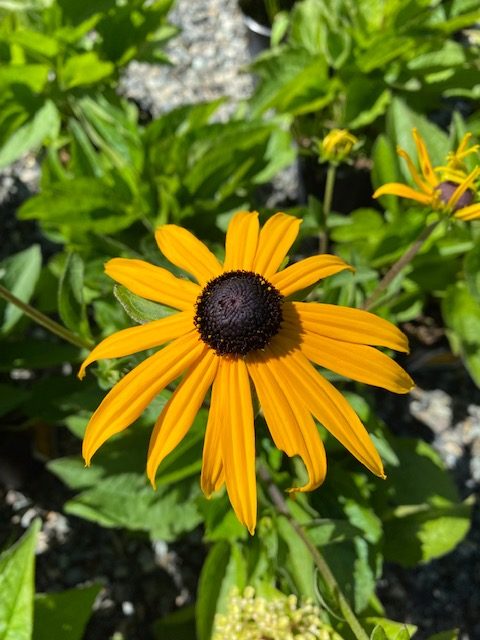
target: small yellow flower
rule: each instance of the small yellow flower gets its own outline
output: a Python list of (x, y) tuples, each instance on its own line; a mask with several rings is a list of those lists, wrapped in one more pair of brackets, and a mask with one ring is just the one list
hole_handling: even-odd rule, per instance
[(336, 163), (343, 161), (351, 153), (352, 149), (359, 141), (354, 135), (347, 130), (343, 129), (332, 129), (323, 139), (321, 143), (320, 152), (321, 159), (325, 161)]
[(416, 129), (412, 129), (420, 165), (421, 175), (407, 152), (401, 148), (397, 149), (397, 154), (406, 161), (409, 170), (417, 189), (411, 187), (401, 183), (387, 183), (376, 190), (372, 197), (377, 198), (383, 195), (393, 195), (417, 201), (429, 207), (434, 211), (451, 215), (461, 220), (472, 220), (480, 217), (480, 202), (473, 203), (478, 191), (474, 183), (480, 174), (480, 166), (475, 167), (470, 173), (466, 172), (464, 160), (467, 156), (478, 151), (479, 145), (467, 148), (471, 135), (466, 133), (457, 150), (450, 152), (447, 156), (445, 165), (433, 167), (424, 141)]
[(162, 411), (153, 429), (147, 460), (147, 475), (154, 486), (157, 467), (185, 436), (211, 387), (210, 408), (204, 443), (201, 485), (207, 497), (224, 484), (238, 519), (253, 533), (257, 515), (254, 418), (250, 382), (251, 379), (275, 445), (289, 456), (301, 456), (310, 478), (306, 484), (291, 491), (308, 491), (320, 486), (326, 475), (326, 455), (313, 416), (374, 474), (384, 478), (382, 462), (364, 426), (342, 395), (313, 367), (312, 362), (348, 377), (400, 393), (407, 393), (414, 384), (404, 370), (374, 345), (408, 352), (407, 338), (392, 324), (366, 311), (327, 304), (296, 302), (288, 298), (323, 278), (351, 267), (334, 255), (316, 255), (279, 270), (298, 233), (301, 220), (280, 212), (269, 219), (260, 231), (257, 213), (239, 212), (232, 218), (226, 236), (226, 254), (223, 266), (211, 252), (187, 230), (175, 225), (160, 226), (155, 235), (160, 250), (171, 263), (192, 275), (196, 282), (176, 277), (163, 268), (135, 259), (115, 258), (106, 263), (106, 274), (136, 294), (178, 310), (165, 318), (120, 331), (100, 342), (83, 363), (78, 376), (83, 377), (87, 366), (98, 359), (121, 357), (155, 347), (163, 347), (122, 378), (105, 397), (87, 426), (82, 450), (87, 466), (96, 450), (108, 439), (128, 427), (166, 386), (183, 375), (183, 379)]

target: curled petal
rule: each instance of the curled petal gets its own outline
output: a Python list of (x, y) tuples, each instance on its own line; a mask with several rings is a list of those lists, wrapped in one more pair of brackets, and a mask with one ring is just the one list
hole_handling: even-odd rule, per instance
[(230, 360), (225, 358), (220, 361), (218, 374), (221, 378), (220, 386), (226, 390), (224, 401), (225, 424), (221, 432), (221, 442), (226, 486), (230, 501), (239, 520), (248, 527), (249, 532), (253, 535), (256, 526), (257, 506), (256, 488), (254, 420), (249, 380), (245, 361), (239, 358)]
[(393, 195), (417, 201), (423, 204), (427, 205), (432, 203), (434, 196), (433, 192), (429, 195), (416, 191), (410, 187), (400, 183), (387, 183), (376, 190), (373, 195), (374, 198), (378, 198), (384, 195)]
[(113, 279), (124, 286), (137, 295), (150, 300), (158, 302), (179, 310), (191, 310), (201, 291), (200, 287), (193, 282), (175, 277), (167, 270), (140, 260), (115, 258), (105, 263), (105, 272)]
[(269, 278), (270, 282), (279, 290), (282, 295), (286, 297), (296, 292), (306, 288), (314, 284), (321, 279), (337, 273), (343, 270), (348, 269), (354, 271), (351, 267), (340, 258), (332, 255), (319, 255), (307, 258), (298, 262), (275, 274)]
[(196, 330), (179, 338), (142, 362), (118, 382), (110, 391), (99, 406), (88, 423), (83, 443), (83, 454), (86, 464), (90, 464), (91, 457), (106, 440), (125, 429), (137, 419), (149, 403), (173, 380), (181, 375), (206, 348), (204, 344), (200, 342)]
[(168, 260), (184, 271), (193, 275), (194, 277), (202, 286), (222, 273), (222, 267), (212, 252), (199, 240), (191, 233), (187, 230), (176, 225), (163, 225), (156, 230), (155, 237), (160, 250)]
[(204, 442), (201, 478), (201, 488), (208, 499), (213, 492), (219, 489), (223, 485), (225, 478), (222, 451), (222, 430), (227, 428), (225, 417), (224, 401), (227, 391), (223, 386), (225, 382), (225, 376), (216, 376), (213, 383), (210, 407)]
[(229, 224), (226, 236), (226, 245), (225, 254), (224, 271), (239, 270), (253, 271), (254, 260), (257, 249), (259, 230), (258, 213), (254, 212), (240, 212), (235, 214)]
[(309, 491), (318, 487), (325, 479), (327, 464), (325, 450), (317, 429), (310, 412), (306, 409), (302, 399), (295, 395), (290, 385), (281, 383), (283, 371), (277, 368), (277, 362), (267, 348), (264, 353), (248, 359), (247, 364), (250, 375), (254, 383), (261, 406), (270, 432), (277, 448), (284, 451), (290, 457), (297, 455), (301, 457), (307, 470), (309, 481), (302, 487), (295, 487), (290, 491)]
[(289, 339), (280, 339), (271, 342), (271, 349), (277, 359), (277, 366), (283, 380), (287, 380), (297, 396), (302, 399), (305, 405), (328, 431), (363, 464), (376, 475), (385, 478), (382, 462), (365, 428), (354, 411), (342, 395), (322, 376), (318, 373), (303, 354), (293, 347)]
[(455, 211), (454, 217), (466, 221), (474, 220), (480, 218), (480, 203), (476, 203)]
[[(325, 368), (357, 381), (386, 389), (396, 393), (408, 393), (414, 386), (414, 382), (406, 372), (393, 360), (373, 347), (360, 344), (347, 343), (311, 333), (305, 333), (302, 337), (300, 349), (308, 359)], [(297, 334), (295, 328), (290, 328), (287, 323), (283, 330), (284, 334), (295, 338)]]
[(298, 332), (303, 332), (321, 335), (342, 341), (375, 346), (381, 346), (408, 353), (409, 349), (407, 337), (393, 324), (367, 311), (336, 305), (320, 303), (285, 302), (283, 306), (283, 318), (297, 327)]
[(260, 233), (257, 250), (254, 262), (254, 271), (268, 278), (274, 274), (282, 264), (298, 234), (301, 220), (283, 213), (278, 213), (267, 220)]
[(184, 378), (162, 411), (156, 423), (151, 436), (147, 462), (147, 476), (154, 487), (157, 468), (163, 460), (182, 440), (190, 428), (214, 379), (217, 370), (218, 358), (212, 350), (205, 348), (196, 361), (191, 365)]
[(193, 317), (191, 312), (180, 312), (164, 318), (138, 326), (132, 327), (115, 333), (105, 339), (94, 348), (82, 364), (78, 376), (81, 380), (85, 375), (85, 370), (88, 365), (100, 359), (123, 357), (144, 350), (161, 345), (193, 330)]

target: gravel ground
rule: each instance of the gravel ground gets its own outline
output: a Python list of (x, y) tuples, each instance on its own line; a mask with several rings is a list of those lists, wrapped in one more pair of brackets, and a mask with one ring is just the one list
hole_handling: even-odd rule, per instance
[[(37, 578), (38, 590), (57, 590), (88, 582), (94, 574), (105, 587), (97, 600), (95, 614), (85, 636), (87, 640), (106, 640), (116, 632), (131, 640), (148, 640), (147, 623), (176, 606), (193, 601), (196, 579), (203, 557), (200, 537), (196, 533), (177, 545), (154, 547), (143, 537), (105, 529), (61, 513), (68, 491), (29, 454), (29, 444), (13, 442), (6, 451), (11, 462), (20, 448), (19, 466), (26, 474), (0, 476), (0, 543), (13, 540), (39, 515), (44, 523), (38, 549)], [(251, 95), (254, 80), (244, 71), (249, 59), (247, 34), (235, 0), (178, 0), (171, 19), (183, 30), (167, 47), (173, 67), (132, 63), (122, 83), (122, 92), (151, 114), (157, 115), (181, 104), (213, 99), (225, 95), (232, 99), (218, 113), (223, 120), (235, 109), (236, 102)], [(478, 492), (480, 484), (480, 391), (472, 384), (462, 366), (420, 367), (413, 373), (420, 387), (410, 396), (409, 411), (405, 412), (405, 400), (392, 398), (383, 408), (385, 420), (402, 434), (420, 436), (432, 443), (454, 475), (462, 497)], [(431, 633), (456, 626), (462, 629), (462, 640), (480, 639), (480, 628), (477, 604), (480, 599), (480, 516), (477, 508), (471, 532), (465, 542), (447, 556), (411, 571), (388, 565), (379, 587), (379, 594), (390, 616), (420, 625), (418, 640), (423, 640)], [(6, 214), (37, 188), (38, 168), (30, 157), (0, 173), (0, 217), (10, 243), (0, 246), (3, 256), (40, 239), (35, 225), (22, 224), (21, 231), (6, 224)], [(271, 205), (295, 199), (298, 195), (297, 171), (293, 168), (281, 176), (267, 194)]]

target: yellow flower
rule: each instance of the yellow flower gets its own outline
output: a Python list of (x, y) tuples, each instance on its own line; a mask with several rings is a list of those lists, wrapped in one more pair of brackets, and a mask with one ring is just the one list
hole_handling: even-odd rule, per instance
[(238, 519), (254, 533), (257, 507), (256, 490), (254, 416), (250, 383), (251, 378), (275, 445), (289, 456), (301, 456), (310, 477), (306, 485), (291, 491), (308, 491), (320, 486), (326, 475), (326, 455), (313, 416), (373, 473), (384, 478), (382, 463), (364, 426), (341, 394), (314, 367), (310, 361), (353, 379), (405, 394), (414, 386), (411, 379), (397, 363), (370, 345), (408, 351), (407, 339), (396, 327), (366, 311), (327, 304), (295, 302), (288, 297), (323, 278), (351, 267), (334, 255), (316, 255), (279, 270), (298, 233), (300, 220), (280, 212), (269, 219), (260, 231), (257, 213), (239, 212), (232, 218), (226, 236), (226, 254), (223, 267), (211, 251), (188, 231), (175, 225), (160, 226), (155, 235), (160, 250), (170, 262), (192, 275), (196, 282), (173, 276), (169, 271), (140, 260), (117, 258), (106, 263), (106, 274), (141, 297), (167, 305), (179, 311), (168, 317), (118, 332), (101, 342), (85, 360), (78, 375), (83, 378), (87, 365), (99, 359), (120, 357), (169, 343), (122, 378), (110, 391), (91, 418), (84, 437), (83, 453), (87, 466), (96, 450), (109, 438), (132, 424), (157, 394), (184, 373), (184, 377), (159, 416), (152, 433), (147, 460), (147, 474), (153, 486), (158, 465), (176, 447), (188, 431), (211, 386), (212, 391), (204, 444), (201, 486), (207, 497), (224, 484)]
[(457, 150), (448, 154), (446, 160), (446, 165), (433, 167), (424, 141), (416, 129), (412, 129), (415, 142), (421, 170), (421, 176), (409, 155), (405, 150), (398, 148), (397, 152), (406, 162), (411, 175), (418, 189), (399, 183), (387, 183), (376, 190), (372, 197), (377, 198), (383, 195), (394, 195), (417, 201), (429, 207), (434, 211), (450, 214), (459, 219), (466, 220), (472, 220), (480, 217), (480, 202), (474, 203), (477, 192), (475, 182), (480, 174), (480, 167), (476, 167), (467, 175), (463, 158), (478, 151), (478, 145), (467, 148), (471, 134), (466, 134), (460, 144)]
[(352, 149), (358, 142), (358, 138), (357, 138), (347, 130), (343, 129), (333, 129), (322, 139), (320, 153), (323, 160), (333, 162), (339, 162), (346, 158), (351, 153)]

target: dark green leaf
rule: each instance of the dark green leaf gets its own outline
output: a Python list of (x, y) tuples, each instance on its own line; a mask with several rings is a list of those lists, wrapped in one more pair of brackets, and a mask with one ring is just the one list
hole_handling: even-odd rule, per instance
[(30, 640), (32, 632), (34, 585), (34, 568), (36, 536), (40, 528), (40, 521), (36, 519), (26, 534), (14, 545), (0, 555), (0, 591), (2, 595), (0, 599), (0, 640)]
[(211, 549), (204, 564), (199, 581), (196, 609), (196, 619), (198, 640), (210, 640), (212, 633), (215, 614), (225, 610), (228, 597), (233, 587), (243, 590), (246, 585), (246, 578), (247, 572), (246, 559), (239, 546), (221, 541), (215, 544)]
[[(0, 265), (0, 279), (2, 283), (9, 291), (23, 302), (29, 302), (33, 294), (40, 274), (42, 258), (39, 245), (34, 244), (27, 249), (11, 256), (4, 260)], [(5, 334), (9, 332), (23, 315), (23, 311), (13, 304), (10, 303), (4, 306), (3, 320), (1, 327), (0, 333)]]
[(173, 310), (165, 306), (145, 299), (133, 293), (124, 286), (116, 284), (114, 287), (114, 295), (120, 303), (128, 316), (136, 322), (140, 324), (160, 319), (172, 314)]
[(36, 113), (32, 119), (22, 126), (14, 133), (10, 137), (0, 150), (0, 168), (7, 166), (29, 151), (35, 150), (48, 139), (54, 140), (58, 134), (60, 126), (60, 117), (57, 108), (51, 100), (47, 100), (42, 108)]
[(90, 331), (83, 294), (84, 280), (84, 264), (82, 259), (78, 254), (70, 253), (67, 258), (63, 272), (59, 282), (58, 299), (58, 311), (63, 322), (68, 328), (82, 336), (86, 337), (90, 337)]
[(94, 601), (101, 589), (101, 585), (84, 586), (72, 589), (59, 593), (37, 594), (35, 598), (34, 623), (32, 640), (50, 640), (54, 638), (68, 638), (68, 640), (82, 640), (85, 628), (91, 613)]

